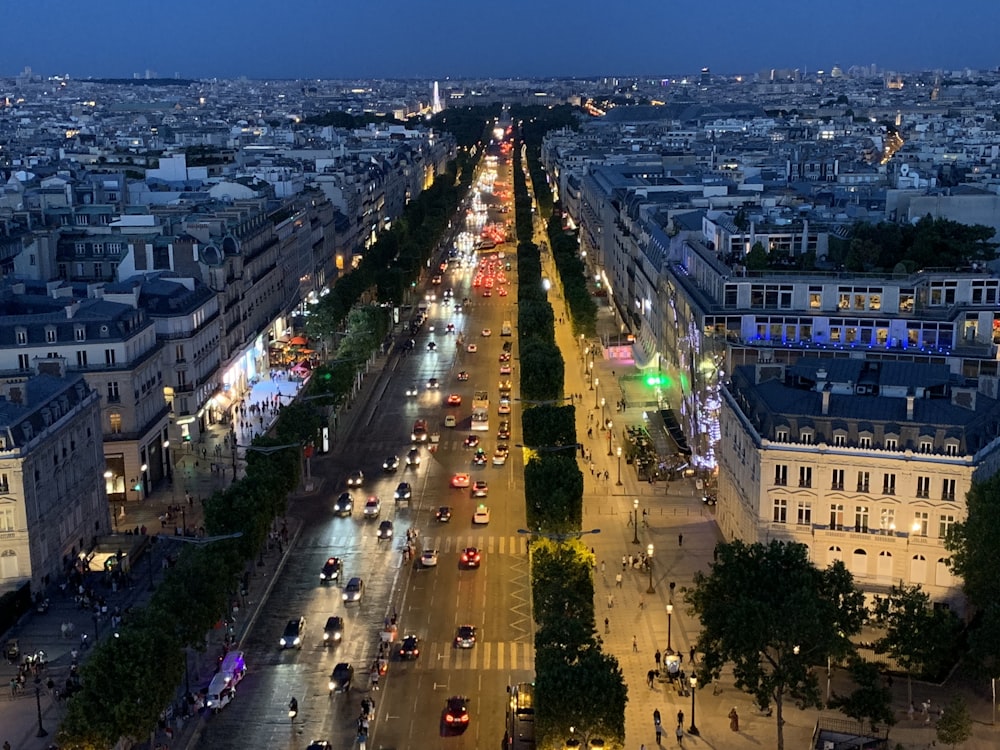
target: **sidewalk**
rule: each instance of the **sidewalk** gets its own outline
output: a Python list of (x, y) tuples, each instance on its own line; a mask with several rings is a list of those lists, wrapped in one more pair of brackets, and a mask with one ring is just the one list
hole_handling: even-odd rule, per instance
[[(605, 651), (618, 657), (629, 689), (625, 720), (625, 748), (656, 747), (653, 710), (661, 712), (664, 735), (661, 744), (673, 746), (678, 710), (684, 713), (685, 745), (692, 747), (758, 749), (776, 745), (776, 718), (761, 715), (748, 694), (736, 689), (729, 669), (712, 687), (694, 692), (694, 708), (698, 737), (686, 733), (692, 722), (692, 697), (679, 695), (672, 684), (656, 681), (648, 688), (646, 674), (656, 667), (655, 652), (667, 653), (667, 646), (684, 656), (681, 667), (689, 674), (690, 650), (699, 633), (699, 622), (684, 606), (682, 590), (692, 584), (696, 571), (707, 571), (715, 545), (722, 540), (711, 509), (703, 504), (693, 479), (651, 485), (638, 480), (634, 467), (621, 462), (621, 485), (617, 485), (618, 457), (608, 454), (607, 432), (596, 429), (603, 417), (597, 398), (605, 397), (607, 417), (614, 422), (611, 445), (613, 455), (623, 425), (642, 423), (641, 393), (629, 393), (630, 380), (637, 370), (596, 357), (593, 372), (600, 384), (592, 391), (584, 373), (581, 343), (573, 338), (568, 324), (556, 325), (556, 341), (565, 359), (565, 392), (583, 395), (576, 412), (578, 438), (591, 453), (591, 461), (579, 460), (584, 476), (584, 528), (600, 528), (602, 533), (584, 537), (596, 554), (594, 614)], [(920, 713), (920, 703), (928, 699), (937, 710), (960, 690), (974, 718), (973, 737), (962, 746), (968, 750), (984, 750), (1000, 745), (991, 721), (988, 685), (978, 695), (967, 685), (936, 686), (913, 682), (917, 715), (907, 718), (906, 679), (897, 677), (892, 685), (897, 722), (890, 732), (890, 747), (927, 748), (935, 741), (933, 712), (928, 723)], [(785, 707), (784, 739), (787, 748), (808, 748), (818, 719), (846, 720), (838, 711), (800, 710), (789, 702)], [(629, 567), (628, 556), (646, 552), (649, 544), (654, 545), (651, 572)], [(832, 693), (847, 694), (854, 688), (843, 670), (833, 670)], [(556, 317), (569, 318), (559, 285), (549, 294)], [(728, 713), (734, 706), (740, 718), (738, 733), (730, 731)], [(558, 278), (550, 254), (541, 259), (550, 278)], [(639, 498), (639, 529), (632, 527), (634, 498)], [(628, 405), (625, 412), (611, 412), (612, 405), (624, 396)], [(611, 317), (605, 306), (599, 320), (599, 331), (604, 331)], [(666, 606), (671, 600), (670, 582), (675, 583), (672, 613), (668, 619)], [(587, 427), (594, 426), (594, 438), (587, 440)], [(646, 509), (648, 526), (644, 526), (642, 510)], [(616, 574), (623, 574), (620, 588), (616, 583)], [(825, 693), (826, 682), (822, 674), (819, 681)], [(604, 617), (608, 617), (608, 632), (604, 632)]]

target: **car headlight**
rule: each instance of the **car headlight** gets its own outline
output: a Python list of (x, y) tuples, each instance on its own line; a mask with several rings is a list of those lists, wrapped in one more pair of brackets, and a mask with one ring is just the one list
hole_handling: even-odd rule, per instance
[(297, 636), (294, 640), (293, 645), (299, 645), (299, 644), (301, 641), (302, 640), (298, 637)]
[(336, 685), (334, 681), (331, 680), (329, 683), (329, 690), (331, 691), (335, 690)]
[(342, 634), (338, 632), (334, 634), (334, 640), (341, 640), (342, 636)]
[(319, 576), (321, 580), (325, 580), (326, 578), (326, 577), (325, 573), (321, 573)]
[(346, 592), (342, 594), (342, 598), (345, 602), (348, 598), (348, 595)]
[(284, 637), (282, 637), (279, 642), (279, 645), (284, 646), (286, 645), (286, 641)]

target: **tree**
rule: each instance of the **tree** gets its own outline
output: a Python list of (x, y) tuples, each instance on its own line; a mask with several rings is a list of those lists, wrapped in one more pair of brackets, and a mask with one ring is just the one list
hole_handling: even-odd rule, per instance
[(936, 727), (937, 740), (953, 748), (969, 739), (972, 734), (972, 718), (962, 697), (955, 695), (944, 708)]
[(855, 588), (852, 577), (840, 561), (823, 570), (812, 565), (805, 545), (772, 541), (769, 545), (734, 542), (717, 546), (717, 557), (708, 574), (696, 572), (693, 588), (685, 592), (685, 601), (701, 619), (702, 631), (696, 648), (705, 654), (697, 674), (706, 683), (718, 678), (724, 664), (732, 663), (737, 687), (753, 696), (760, 707), (775, 706), (779, 750), (783, 750), (783, 713), (786, 696), (794, 700), (799, 708), (822, 705), (816, 676), (809, 667), (830, 657), (839, 658), (850, 652), (850, 636), (859, 632), (865, 617), (863, 594)]
[(750, 270), (762, 270), (768, 268), (769, 259), (766, 251), (761, 243), (757, 241), (746, 256), (745, 261), (746, 267)]
[(974, 482), (966, 496), (967, 519), (953, 525), (945, 539), (945, 545), (951, 554), (951, 569), (963, 582), (963, 589), (970, 603), (977, 613), (968, 633), (966, 664), (979, 678), (1000, 678), (1000, 579), (995, 572), (996, 561), (1000, 556), (1000, 473), (982, 482)]
[(522, 343), (520, 350), (521, 358), (520, 374), (522, 397), (531, 400), (557, 400), (562, 394), (564, 375), (564, 365), (560, 350), (554, 343), (533, 341)]
[[(575, 446), (577, 442), (575, 427), (575, 405), (558, 406), (545, 404), (522, 410), (522, 432), (524, 444), (531, 447), (548, 446)], [(567, 448), (566, 455), (571, 454)]]
[(892, 587), (887, 597), (876, 598), (873, 621), (884, 628), (884, 633), (875, 644), (876, 653), (888, 653), (907, 672), (907, 703), (913, 703), (912, 686), (912, 677), (914, 673), (932, 676), (937, 675), (955, 650), (960, 624), (950, 611), (930, 608), (930, 596), (918, 585), (912, 586), (901, 585)]
[(526, 514), (529, 527), (551, 533), (570, 533), (580, 528), (582, 517), (583, 476), (573, 455), (567, 455), (568, 451), (564, 453), (548, 453), (530, 460), (524, 467)]
[(831, 708), (837, 708), (850, 717), (860, 722), (868, 720), (873, 728), (882, 724), (891, 726), (896, 722), (892, 707), (892, 691), (884, 685), (877, 665), (865, 661), (854, 654), (849, 660), (848, 670), (856, 687), (849, 695), (843, 696), (833, 694), (829, 704)]

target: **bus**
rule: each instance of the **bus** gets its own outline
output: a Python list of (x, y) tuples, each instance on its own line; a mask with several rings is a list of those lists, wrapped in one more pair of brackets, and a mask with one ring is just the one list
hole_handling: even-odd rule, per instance
[(525, 682), (506, 687), (509, 694), (503, 747), (513, 750), (535, 750), (534, 699), (534, 684)]
[(488, 431), (489, 427), (488, 423), (489, 417), (489, 400), (488, 391), (482, 390), (476, 390), (474, 394), (472, 405), (471, 429), (475, 431)]

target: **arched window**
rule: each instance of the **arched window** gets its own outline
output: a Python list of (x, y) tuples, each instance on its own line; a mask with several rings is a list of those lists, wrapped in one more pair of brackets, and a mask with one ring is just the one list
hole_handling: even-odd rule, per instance
[(863, 549), (859, 548), (854, 550), (852, 556), (851, 571), (854, 575), (861, 576), (866, 576), (868, 572), (867, 552)]
[(950, 568), (950, 559), (946, 558), (941, 558), (937, 560), (935, 571), (935, 584), (944, 587), (950, 587), (955, 585), (955, 578)]
[(893, 571), (893, 558), (891, 552), (884, 550), (879, 553), (877, 561), (877, 577), (880, 582), (885, 583), (890, 583), (894, 580)]
[(827, 563), (828, 565), (833, 563), (837, 561), (843, 561), (843, 556), (841, 548), (838, 546), (831, 546), (828, 550)]
[(13, 549), (7, 549), (0, 552), (0, 580), (6, 579), (19, 578), (20, 576), (17, 554)]
[(926, 560), (924, 556), (919, 554), (914, 556), (911, 560), (910, 577), (910, 584), (919, 584), (926, 583)]

